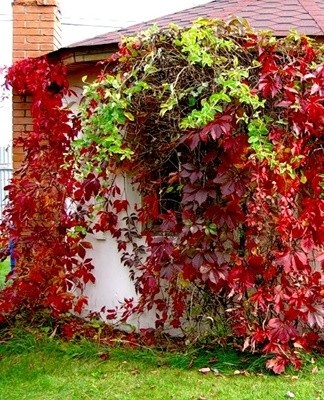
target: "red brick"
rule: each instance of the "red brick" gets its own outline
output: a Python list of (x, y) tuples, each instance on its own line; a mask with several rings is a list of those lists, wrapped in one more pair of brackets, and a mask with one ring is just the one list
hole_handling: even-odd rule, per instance
[(56, 49), (50, 44), (41, 44), (40, 47), (40, 51), (45, 53), (46, 52), (50, 52)]
[(23, 35), (16, 35), (15, 38), (15, 43), (25, 43), (25, 36)]
[(25, 5), (23, 6), (27, 5), (29, 6), (32, 5), (37, 4), (37, 0), (16, 0), (13, 2), (17, 5)]
[(26, 21), (26, 27), (29, 28), (40, 28), (38, 29), (51, 28), (52, 30), (53, 26), (53, 23), (50, 21), (39, 21), (29, 20), (31, 21)]
[[(25, 28), (27, 23), (26, 21), (21, 21), (21, 20), (19, 21), (15, 19), (13, 22), (13, 30), (15, 31), (19, 28)], [(36, 25), (36, 22), (35, 23)]]
[(41, 34), (41, 29), (37, 28), (24, 28), (24, 32), (25, 36), (36, 36)]
[(15, 31), (14, 38), (17, 36), (24, 36), (26, 31), (26, 28), (24, 27), (19, 27), (21, 28), (17, 28)]
[(14, 128), (14, 134), (16, 133), (20, 133), (26, 131), (27, 129), (26, 130), (26, 125), (15, 125)]
[(15, 51), (13, 57), (13, 62), (17, 61), (17, 60), (25, 58), (27, 56), (26, 51)]
[(55, 15), (51, 14), (41, 14), (40, 16), (40, 20), (43, 21), (50, 21), (54, 22), (58, 19), (57, 18)]
[(16, 109), (14, 110), (13, 111), (13, 117), (25, 117), (26, 115), (26, 110), (20, 109)]
[[(31, 123), (31, 118), (29, 117), (19, 117), (13, 116), (13, 120), (15, 125), (17, 124), (18, 125), (27, 125)], [(13, 112), (15, 111), (14, 109)]]
[(19, 146), (15, 146), (14, 148), (14, 152), (13, 157), (14, 162), (17, 162), (22, 161), (24, 152), (23, 153), (23, 149), (18, 147)]
[(32, 51), (29, 50), (28, 53), (28, 57), (33, 57), (31, 58), (39, 57), (45, 54), (44, 52), (39, 49)]
[(14, 53), (17, 49), (17, 51), (21, 51), (23, 50), (27, 52), (28, 52), (28, 56), (32, 51), (40, 50), (40, 44), (36, 43), (24, 43), (26, 44), (20, 43), (13, 43), (13, 49)]
[(27, 15), (35, 14), (39, 15), (42, 13), (47, 13), (45, 14), (53, 13), (53, 11), (55, 8), (56, 7), (39, 6), (35, 5), (31, 5), (29, 6), (25, 6), (25, 12), (29, 14)]
[(31, 104), (29, 103), (24, 102), (22, 99), (18, 102), (17, 100), (14, 104), (15, 110), (13, 111), (17, 110), (15, 111), (23, 111), (25, 116), (27, 112), (27, 110), (30, 108)]
[(25, 43), (21, 43), (20, 41), (13, 43), (13, 50), (16, 54), (16, 51), (20, 51), (25, 50)]
[(53, 36), (40, 35), (36, 36), (26, 36), (26, 42), (29, 47), (29, 44), (42, 44), (46, 43), (53, 47), (52, 43), (51, 43), (53, 40)]
[(52, 27), (48, 27), (46, 28), (41, 28), (40, 30), (40, 34), (43, 35), (50, 36), (54, 36), (55, 34), (56, 33), (54, 28)]
[(13, 18), (15, 22), (15, 26), (13, 44), (13, 59), (17, 60), (27, 56), (32, 57), (37, 57), (51, 51), (55, 50), (60, 44), (59, 35), (60, 37), (60, 30), (57, 26), (59, 13), (56, 4), (56, 0), (14, 0), (13, 11)]
[(15, 5), (14, 3), (13, 7), (15, 15), (16, 14), (25, 14), (26, 10), (26, 9), (25, 5)]
[(14, 20), (19, 21), (35, 21), (40, 20), (40, 16), (36, 14), (31, 16), (32, 15), (26, 14), (15, 14), (14, 19)]

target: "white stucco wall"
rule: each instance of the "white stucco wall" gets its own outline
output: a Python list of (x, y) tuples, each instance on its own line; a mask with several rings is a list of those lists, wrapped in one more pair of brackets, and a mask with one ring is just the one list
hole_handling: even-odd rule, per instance
[[(121, 255), (117, 248), (117, 241), (108, 233), (100, 233), (88, 235), (87, 239), (92, 243), (93, 249), (88, 250), (88, 255), (92, 258), (95, 268), (93, 272), (96, 279), (95, 283), (88, 283), (84, 294), (88, 297), (89, 303), (86, 311), (95, 311), (100, 312), (103, 306), (109, 309), (119, 307), (125, 298), (133, 298), (135, 304), (138, 297), (135, 291), (134, 285), (129, 276), (129, 270), (122, 263), (120, 259)], [(140, 203), (140, 197), (138, 193), (131, 184), (129, 180), (119, 177), (117, 184), (123, 192), (123, 197), (128, 200), (130, 207)], [(128, 324), (136, 328), (154, 328), (154, 316), (153, 311), (140, 316), (134, 316), (128, 320)]]
[[(107, 309), (113, 309), (120, 306), (124, 299), (134, 298), (136, 304), (137, 295), (135, 291), (134, 284), (130, 279), (128, 268), (121, 263), (121, 254), (118, 250), (116, 240), (108, 233), (99, 233), (97, 234), (89, 234), (85, 239), (92, 243), (93, 248), (89, 250), (87, 256), (91, 257), (94, 268), (93, 273), (96, 279), (95, 283), (88, 282), (84, 293), (88, 298), (88, 305), (84, 311), (84, 315), (90, 312), (100, 312), (103, 307)], [(121, 177), (117, 177), (117, 184), (121, 190), (122, 199), (127, 199), (130, 205), (130, 211), (136, 204), (140, 204), (141, 200), (140, 195), (131, 184), (129, 179)], [(65, 104), (73, 104), (71, 107), (76, 114), (78, 111), (78, 105), (82, 96), (83, 88), (82, 75), (78, 76), (74, 76), (70, 81), (71, 89), (78, 95), (65, 99)], [(141, 316), (133, 316), (128, 322), (128, 327), (143, 328), (154, 328), (154, 313), (153, 311)], [(88, 82), (94, 79), (95, 75), (88, 75)], [(106, 313), (102, 313), (103, 320)]]

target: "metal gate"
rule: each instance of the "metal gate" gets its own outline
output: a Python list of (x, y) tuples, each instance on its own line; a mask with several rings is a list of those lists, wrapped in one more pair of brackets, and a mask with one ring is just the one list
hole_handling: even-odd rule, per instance
[(2, 213), (7, 201), (7, 194), (4, 188), (8, 183), (12, 176), (12, 150), (11, 146), (6, 146), (8, 147), (0, 147), (0, 220), (2, 217)]

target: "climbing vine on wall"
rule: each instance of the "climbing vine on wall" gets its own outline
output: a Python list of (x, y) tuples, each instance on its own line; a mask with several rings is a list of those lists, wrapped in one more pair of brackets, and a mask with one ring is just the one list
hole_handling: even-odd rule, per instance
[(65, 68), (62, 64), (51, 64), (44, 58), (25, 59), (14, 64), (7, 72), (6, 84), (11, 86), (15, 94), (23, 97), (26, 101), (30, 100), (31, 113), (33, 126), (30, 132), (23, 132), (14, 142), (14, 148), (24, 151), (24, 159), (20, 168), (14, 172), (13, 178), (6, 189), (9, 191), (9, 203), (5, 210), (1, 225), (1, 247), (3, 256), (7, 256), (8, 242), (14, 250), (15, 268), (11, 275), (14, 279), (0, 294), (0, 323), (16, 313), (32, 312), (47, 309), (56, 316), (71, 310), (79, 312), (88, 301), (82, 294), (85, 282), (93, 281), (91, 260), (86, 257), (86, 249), (91, 245), (84, 238), (86, 229), (84, 222), (73, 213), (67, 205), (67, 200), (73, 201), (74, 184), (72, 170), (68, 167), (67, 152), (73, 139), (79, 130), (77, 121), (63, 103), (64, 96), (69, 94)]
[[(190, 29), (181, 29), (175, 26), (162, 30), (155, 29), (123, 41), (118, 50), (107, 62), (101, 76), (86, 88), (82, 111), (83, 136), (74, 143), (77, 175), (88, 189), (87, 196), (95, 196), (101, 206), (93, 212), (97, 213), (95, 229), (110, 231), (117, 240), (123, 262), (129, 268), (140, 296), (135, 312), (155, 309), (157, 327), (168, 323), (175, 328), (189, 329), (192, 320), (204, 319), (234, 335), (244, 349), (274, 354), (267, 366), (280, 374), (290, 362), (298, 369), (300, 365), (299, 349), (309, 350), (319, 344), (324, 323), (323, 248), (324, 243), (323, 228), (324, 206), (323, 196), (324, 68), (321, 47), (310, 40), (293, 32), (285, 38), (277, 39), (269, 33), (254, 34), (242, 21), (234, 20), (227, 24), (221, 21), (199, 20)], [(124, 174), (139, 191), (142, 200), (135, 207), (119, 197), (121, 192), (113, 176)], [(115, 310), (108, 310), (108, 317), (115, 317)]]
[[(63, 106), (63, 97), (69, 91), (64, 68), (61, 64), (51, 64), (44, 58), (18, 62), (8, 71), (7, 81), (18, 95), (31, 96), (33, 130), (16, 139), (16, 144), (24, 148), (25, 160), (10, 184), (9, 204), (2, 225), (2, 248), (10, 240), (14, 243), (17, 262), (16, 278), (0, 295), (0, 319), (22, 310), (48, 309), (57, 315), (72, 309), (79, 313), (87, 300), (81, 295), (85, 284), (93, 280), (91, 259), (87, 257), (86, 232), (106, 231), (116, 239), (122, 262), (128, 267), (139, 296), (138, 303), (125, 302), (122, 319), (135, 312), (155, 311), (157, 327), (170, 325), (188, 334), (199, 325), (203, 330), (209, 322), (216, 332), (232, 337), (242, 349), (272, 354), (267, 366), (280, 374), (290, 362), (297, 368), (301, 365), (299, 351), (318, 348), (324, 323), (323, 248), (324, 242), (323, 227), (324, 205), (323, 198), (324, 68), (321, 48), (309, 39), (293, 33), (280, 40), (267, 33), (255, 34), (243, 21), (198, 20), (188, 30), (173, 26), (163, 30), (155, 28), (136, 37), (124, 39), (116, 53), (104, 63), (103, 71), (96, 81), (86, 86), (80, 109), (81, 121)], [(133, 205), (126, 196), (121, 177), (138, 190), (142, 200)], [(118, 310), (108, 309), (107, 318), (115, 319)]]

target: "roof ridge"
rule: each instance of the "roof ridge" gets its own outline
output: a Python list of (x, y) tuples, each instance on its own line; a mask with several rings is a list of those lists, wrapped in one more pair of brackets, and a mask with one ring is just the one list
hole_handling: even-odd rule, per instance
[(307, 13), (312, 17), (317, 24), (320, 29), (324, 32), (324, 16), (323, 12), (318, 6), (315, 0), (298, 0)]
[[(173, 12), (168, 13), (164, 15), (155, 17), (154, 18), (138, 22), (135, 23), (118, 29), (107, 32), (109, 35), (109, 33), (113, 34), (113, 33), (117, 34), (121, 33), (126, 30), (131, 29), (138, 27), (140, 27), (147, 24), (153, 25), (162, 18), (167, 18), (178, 14), (182, 14), (183, 12), (191, 10), (205, 6), (211, 3), (217, 2), (219, 0), (209, 0), (208, 2), (191, 7), (188, 7), (184, 9)], [(81, 43), (82, 43), (86, 40), (79, 40), (79, 41), (72, 43), (67, 46), (68, 47), (78, 46), (80, 42)], [(101, 37), (106, 34), (98, 34), (88, 39), (85, 41), (89, 40), (94, 39)]]
[(287, 35), (291, 28), (296, 27), (298, 31), (302, 31), (304, 34), (315, 37), (324, 37), (324, 0), (213, 0), (206, 3), (159, 17), (114, 31), (107, 32), (106, 34), (96, 36), (68, 46), (69, 48), (99, 45), (117, 44), (121, 39), (122, 36), (128, 36), (136, 34), (136, 32), (146, 29), (153, 24), (157, 24), (161, 28), (165, 27), (172, 22), (182, 27), (188, 26), (199, 17), (203, 17), (227, 19), (234, 16), (245, 18), (250, 22), (252, 27), (257, 30), (263, 29), (272, 30), (276, 35), (281, 36)]

